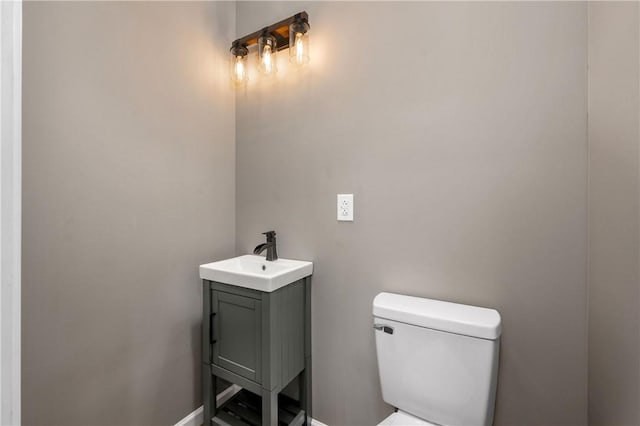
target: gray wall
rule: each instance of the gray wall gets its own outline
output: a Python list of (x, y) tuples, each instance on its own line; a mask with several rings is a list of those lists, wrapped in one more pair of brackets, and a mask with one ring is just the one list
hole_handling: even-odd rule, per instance
[(235, 188), (234, 99), (227, 82), (227, 45), (235, 31), (235, 6), (231, 3), (24, 3), (23, 124), (24, 164), (23, 213), (23, 424), (93, 425), (130, 425), (173, 424), (201, 404), (199, 370), (201, 291), (197, 268), (200, 263), (234, 254)]
[(640, 253), (639, 246), (640, 218), (639, 201), (639, 145), (640, 141), (639, 56), (640, 43), (639, 20), (639, 6), (638, 2), (616, 3), (589, 3), (589, 239), (590, 245), (589, 296), (589, 420), (591, 425), (640, 425), (640, 299), (638, 262)]
[[(637, 3), (554, 3), (500, 4), (259, 2), (217, 3), (24, 3), (23, 374), (23, 419), (25, 424), (172, 424), (199, 405), (200, 263), (251, 250), (266, 229), (277, 229), (281, 256), (314, 260), (314, 416), (329, 424), (373, 424), (391, 411), (380, 398), (370, 314), (372, 297), (383, 290), (498, 308), (504, 320), (496, 425), (586, 424), (589, 379), (589, 424), (640, 424), (640, 345), (638, 267), (640, 252), (639, 7)], [(312, 64), (294, 71), (283, 56), (279, 78), (266, 83), (254, 75), (246, 91), (237, 92), (237, 110), (227, 82), (227, 42), (238, 36), (303, 9), (310, 11), (312, 28)], [(355, 192), (355, 223), (335, 222), (335, 193)], [(590, 118), (587, 131), (587, 87)]]
[[(585, 425), (587, 413), (586, 303), (587, 169), (587, 5), (583, 3), (344, 3), (237, 2), (238, 36), (304, 9), (310, 13), (312, 60), (310, 67), (297, 73), (283, 64), (281, 76), (271, 83), (255, 79), (236, 99), (237, 189), (237, 253), (249, 252), (262, 238), (260, 231), (277, 230), (280, 256), (314, 260), (313, 300), (314, 417), (333, 426), (375, 424), (392, 410), (381, 401), (371, 322), (371, 301), (380, 290), (498, 308), (504, 320), (496, 425)], [(336, 222), (336, 193), (355, 193), (355, 223)]]

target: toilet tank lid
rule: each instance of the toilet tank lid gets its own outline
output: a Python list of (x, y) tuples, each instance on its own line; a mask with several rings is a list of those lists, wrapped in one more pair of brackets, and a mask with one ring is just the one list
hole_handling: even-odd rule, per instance
[(459, 334), (479, 338), (493, 340), (498, 339), (501, 334), (501, 318), (499, 313), (494, 309), (479, 307), (417, 297), (382, 292), (375, 297), (373, 303), (373, 315), (377, 317), (441, 331)]

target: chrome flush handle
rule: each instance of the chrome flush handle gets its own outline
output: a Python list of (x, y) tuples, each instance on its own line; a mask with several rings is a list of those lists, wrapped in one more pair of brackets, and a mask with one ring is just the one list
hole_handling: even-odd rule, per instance
[(394, 328), (390, 326), (382, 324), (374, 324), (373, 327), (376, 330), (383, 331), (388, 334), (393, 334), (394, 332)]

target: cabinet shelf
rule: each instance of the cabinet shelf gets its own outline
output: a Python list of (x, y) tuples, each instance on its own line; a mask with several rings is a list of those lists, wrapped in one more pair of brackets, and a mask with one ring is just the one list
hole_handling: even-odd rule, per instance
[[(261, 398), (253, 393), (243, 389), (221, 406), (213, 419), (213, 424), (221, 426), (261, 426), (262, 422), (261, 411)], [(305, 412), (300, 407), (299, 402), (282, 394), (278, 395), (278, 426), (301, 426), (305, 420)]]

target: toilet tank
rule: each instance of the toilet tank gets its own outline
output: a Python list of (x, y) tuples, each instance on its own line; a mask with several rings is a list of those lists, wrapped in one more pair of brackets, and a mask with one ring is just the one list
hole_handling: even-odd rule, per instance
[(493, 421), (498, 368), (499, 342), (501, 331), (501, 319), (497, 310), (389, 293), (380, 293), (374, 299), (373, 312), (378, 365), (383, 398), (385, 402), (405, 412), (433, 423), (449, 426), (491, 425)]

